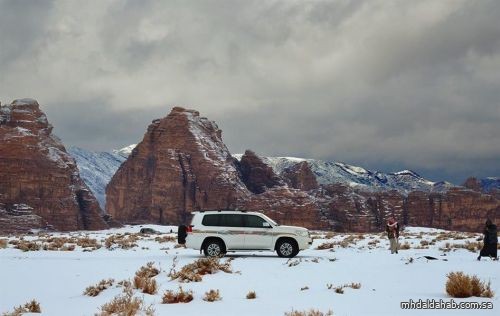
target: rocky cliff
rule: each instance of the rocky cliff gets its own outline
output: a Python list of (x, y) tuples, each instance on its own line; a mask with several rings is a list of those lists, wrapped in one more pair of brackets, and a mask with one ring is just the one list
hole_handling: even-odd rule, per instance
[[(269, 159), (259, 157), (253, 151), (248, 151), (237, 160), (232, 157), (222, 141), (220, 130), (214, 122), (200, 116), (198, 112), (177, 107), (165, 118), (153, 121), (142, 140), (119, 169), (107, 187), (107, 210), (114, 218), (127, 222), (147, 222), (175, 224), (188, 222), (192, 210), (236, 208), (263, 212), (285, 224), (294, 224), (316, 229), (333, 229), (343, 231), (383, 231), (388, 216), (394, 216), (405, 225), (436, 227), (440, 228), (476, 231), (482, 227), (486, 218), (500, 219), (500, 205), (498, 197), (461, 187), (439, 192), (412, 190), (407, 194), (402, 190), (364, 190), (365, 186), (353, 186), (348, 183), (318, 183), (316, 173), (326, 167), (311, 165), (310, 161), (297, 159), (284, 162), (278, 174)], [(427, 181), (410, 171), (394, 173), (389, 181), (410, 189), (417, 183), (420, 188)], [(366, 178), (381, 176), (346, 164), (335, 164), (336, 173), (345, 172), (360, 174), (364, 173)], [(410, 184), (401, 183), (411, 178)]]
[(60, 140), (52, 134), (52, 126), (48, 121), (46, 115), (40, 110), (39, 105), (35, 100), (27, 99), (21, 99), (0, 107), (0, 232), (10, 232), (24, 230), (32, 228), (52, 227), (59, 230), (102, 229), (108, 227), (101, 215), (102, 211), (94, 197), (86, 185), (80, 178), (74, 159), (68, 154)]
[(128, 222), (180, 223), (186, 221), (191, 211), (201, 209), (212, 209), (233, 207), (238, 198), (250, 194), (241, 179), (235, 162), (221, 138), (221, 131), (216, 124), (203, 117), (196, 111), (175, 107), (167, 117), (153, 121), (142, 140), (133, 150), (126, 161), (122, 164), (106, 188), (106, 209), (115, 219)]
[(253, 152), (248, 151), (241, 163), (234, 159), (222, 141), (222, 133), (215, 123), (203, 117), (196, 111), (175, 107), (167, 117), (152, 122), (142, 140), (135, 148), (127, 159), (120, 167), (106, 188), (106, 209), (115, 219), (129, 223), (150, 222), (166, 224), (175, 224), (184, 223), (189, 220), (191, 211), (205, 209), (244, 208), (248, 210), (261, 210), (277, 219), (290, 223), (301, 223), (311, 227), (315, 222), (319, 222), (319, 211), (314, 199), (304, 191), (289, 189), (282, 180), (277, 177), (269, 166), (265, 165)]

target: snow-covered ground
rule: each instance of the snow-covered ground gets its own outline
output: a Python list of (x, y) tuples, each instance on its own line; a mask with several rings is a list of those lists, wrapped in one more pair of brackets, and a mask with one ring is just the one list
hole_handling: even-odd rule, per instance
[[(137, 233), (142, 226), (129, 226), (124, 228), (95, 232), (54, 233), (40, 237), (35, 234), (23, 237), (26, 241), (56, 237), (88, 237), (96, 239), (103, 247), (92, 251), (84, 251), (79, 245), (72, 251), (54, 251), (44, 250), (23, 252), (9, 243), (5, 249), (0, 249), (0, 313), (6, 312), (33, 299), (39, 301), (43, 315), (93, 315), (100, 312), (99, 308), (122, 292), (122, 288), (114, 286), (93, 297), (83, 295), (85, 288), (104, 279), (112, 278), (116, 281), (133, 278), (136, 271), (150, 261), (162, 271), (155, 278), (159, 286), (157, 295), (143, 294), (136, 290), (134, 295), (153, 305), (156, 315), (282, 315), (293, 310), (316, 309), (325, 312), (331, 310), (338, 315), (498, 315), (500, 308), (500, 262), (487, 259), (476, 261), (477, 252), (454, 247), (476, 242), (480, 234), (450, 233), (434, 229), (410, 228), (403, 232), (399, 242), (411, 248), (392, 255), (388, 252), (388, 241), (383, 234), (339, 234), (314, 232), (315, 239), (312, 247), (291, 260), (280, 258), (271, 252), (231, 253), (226, 258), (234, 258), (231, 262), (233, 273), (220, 272), (204, 276), (202, 282), (180, 283), (167, 277), (175, 257), (177, 261), (176, 270), (202, 257), (198, 251), (175, 247), (175, 242), (156, 242), (154, 237), (167, 235), (145, 235), (138, 238), (136, 247), (129, 249), (105, 248), (105, 238), (128, 232)], [(489, 281), (496, 294), (492, 299), (475, 297), (453, 300), (472, 302), (493, 302), (494, 310), (402, 310), (399, 302), (422, 299), (451, 300), (445, 292), (446, 274), (453, 271), (462, 271), (468, 274), (475, 274), (484, 281)], [(177, 290), (179, 286), (194, 292), (194, 300), (185, 304), (160, 304), (165, 290)], [(327, 288), (327, 284), (338, 286), (352, 282), (361, 283), (361, 289), (346, 288), (343, 295)], [(204, 293), (211, 289), (219, 289), (223, 300), (211, 303), (203, 300)], [(175, 227), (145, 225), (161, 232), (177, 231)], [(334, 243), (334, 248), (321, 250), (315, 248), (326, 243)], [(255, 291), (258, 298), (251, 300), (245, 298), (248, 291)], [(20, 238), (11, 236), (0, 239), (14, 241)], [(424, 256), (434, 256), (437, 260), (427, 260)]]

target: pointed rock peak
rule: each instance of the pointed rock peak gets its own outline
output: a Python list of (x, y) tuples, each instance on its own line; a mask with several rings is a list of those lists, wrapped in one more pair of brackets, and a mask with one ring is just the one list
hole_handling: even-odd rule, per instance
[(215, 123), (199, 115), (197, 111), (176, 107), (165, 117), (154, 121), (149, 127), (142, 140), (112, 178), (106, 189), (106, 207), (109, 213), (119, 220), (127, 222), (147, 221), (164, 224), (169, 223), (185, 223), (193, 210), (206, 209), (227, 208), (234, 204), (239, 198), (250, 194), (240, 177), (236, 164), (228, 149), (221, 139), (221, 132)]
[(254, 193), (259, 194), (265, 192), (269, 188), (277, 186), (284, 185), (280, 178), (276, 175), (271, 166), (267, 165), (256, 153), (250, 150), (246, 150), (240, 161), (240, 169), (243, 181), (249, 190)]
[(419, 174), (411, 170), (404, 170), (397, 172), (393, 173), (394, 175), (401, 176), (410, 176), (418, 178), (422, 178)]
[(479, 192), (481, 192), (481, 184), (479, 180), (475, 177), (470, 177), (464, 182), (463, 186), (468, 189)]
[(24, 98), (22, 99), (18, 99), (14, 100), (11, 104), (14, 106), (20, 106), (33, 107), (38, 109), (39, 108), (39, 104), (38, 103), (35, 99), (28, 98)]
[(320, 186), (317, 181), (316, 176), (312, 170), (309, 163), (306, 161), (302, 161), (290, 167), (285, 169), (281, 174), (292, 188), (299, 189), (307, 191), (316, 189)]
[(48, 128), (53, 128), (48, 122), (45, 113), (41, 111), (37, 101), (33, 99), (19, 99), (13, 101), (11, 104), (0, 106), (0, 124), (3, 124), (12, 126), (16, 126), (20, 128), (32, 130)]

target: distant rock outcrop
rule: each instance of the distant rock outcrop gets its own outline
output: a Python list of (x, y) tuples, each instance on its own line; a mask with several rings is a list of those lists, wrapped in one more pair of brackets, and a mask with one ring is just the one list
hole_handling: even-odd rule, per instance
[(268, 189), (277, 186), (284, 185), (283, 181), (276, 175), (271, 167), (263, 162), (262, 159), (251, 150), (247, 150), (243, 156), (241, 157), (239, 165), (242, 176), (242, 180), (250, 191), (257, 194), (265, 192)]
[(31, 99), (22, 99), (0, 107), (0, 232), (7, 232), (18, 231), (49, 226), (59, 230), (102, 229), (108, 226), (101, 216), (102, 212), (96, 200), (86, 185), (80, 178), (74, 159), (68, 154), (60, 140), (52, 134), (52, 127), (36, 101)]
[(118, 220), (129, 222), (179, 223), (187, 221), (192, 210), (226, 208), (234, 206), (237, 199), (250, 194), (240, 177), (237, 167), (227, 148), (221, 140), (221, 131), (216, 124), (203, 117), (196, 111), (175, 107), (167, 117), (153, 121), (141, 142), (137, 145), (128, 158), (120, 167), (106, 188), (106, 206), (108, 213)]
[(312, 171), (308, 162), (304, 161), (285, 169), (284, 170), (281, 175), (284, 177), (289, 185), (294, 188), (307, 191), (317, 189), (319, 186), (315, 175)]
[(383, 231), (387, 217), (395, 216), (403, 225), (424, 226), (455, 230), (480, 231), (486, 218), (500, 219), (500, 202), (497, 196), (484, 194), (462, 187), (454, 187), (447, 183), (435, 183), (424, 179), (414, 172), (408, 170), (386, 175), (342, 163), (331, 163), (295, 158), (261, 158), (251, 151), (246, 151), (238, 161), (232, 157), (221, 139), (221, 132), (215, 123), (199, 116), (198, 112), (177, 107), (165, 118), (153, 121), (142, 140), (119, 169), (107, 187), (107, 210), (115, 218), (124, 222), (149, 222), (167, 224), (187, 223), (191, 210), (237, 208), (252, 211), (261, 211), (284, 224), (293, 224), (315, 229), (332, 229), (340, 231)]
[[(262, 211), (288, 223), (299, 223), (310, 227), (316, 224), (321, 227), (318, 207), (312, 197), (305, 192), (278, 186), (280, 181), (268, 166), (264, 165), (255, 154), (248, 152), (243, 162), (243, 168), (231, 155), (221, 138), (222, 133), (215, 123), (199, 115), (197, 111), (175, 107), (167, 117), (153, 121), (142, 140), (112, 178), (106, 189), (106, 206), (108, 213), (118, 220), (128, 223), (149, 222), (165, 224), (187, 223), (192, 211), (206, 209), (243, 208), (249, 210)], [(242, 180), (241, 168), (246, 175)], [(261, 193), (255, 195), (251, 190)]]

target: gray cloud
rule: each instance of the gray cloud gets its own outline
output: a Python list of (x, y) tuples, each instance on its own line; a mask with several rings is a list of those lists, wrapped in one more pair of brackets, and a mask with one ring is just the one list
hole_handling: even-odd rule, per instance
[(460, 182), (469, 175), (500, 176), (500, 4), (496, 1), (429, 1), (202, 1), (197, 3), (181, 1), (60, 1), (0, 1), (0, 100), (6, 102), (19, 97), (34, 97), (43, 105), (58, 134), (67, 144), (102, 150), (118, 147), (140, 140), (148, 123), (154, 118), (162, 116), (174, 105), (196, 108), (204, 115), (217, 121), (231, 150), (238, 153), (249, 147), (265, 155), (289, 155), (338, 160), (386, 171), (409, 167), (432, 178)]

